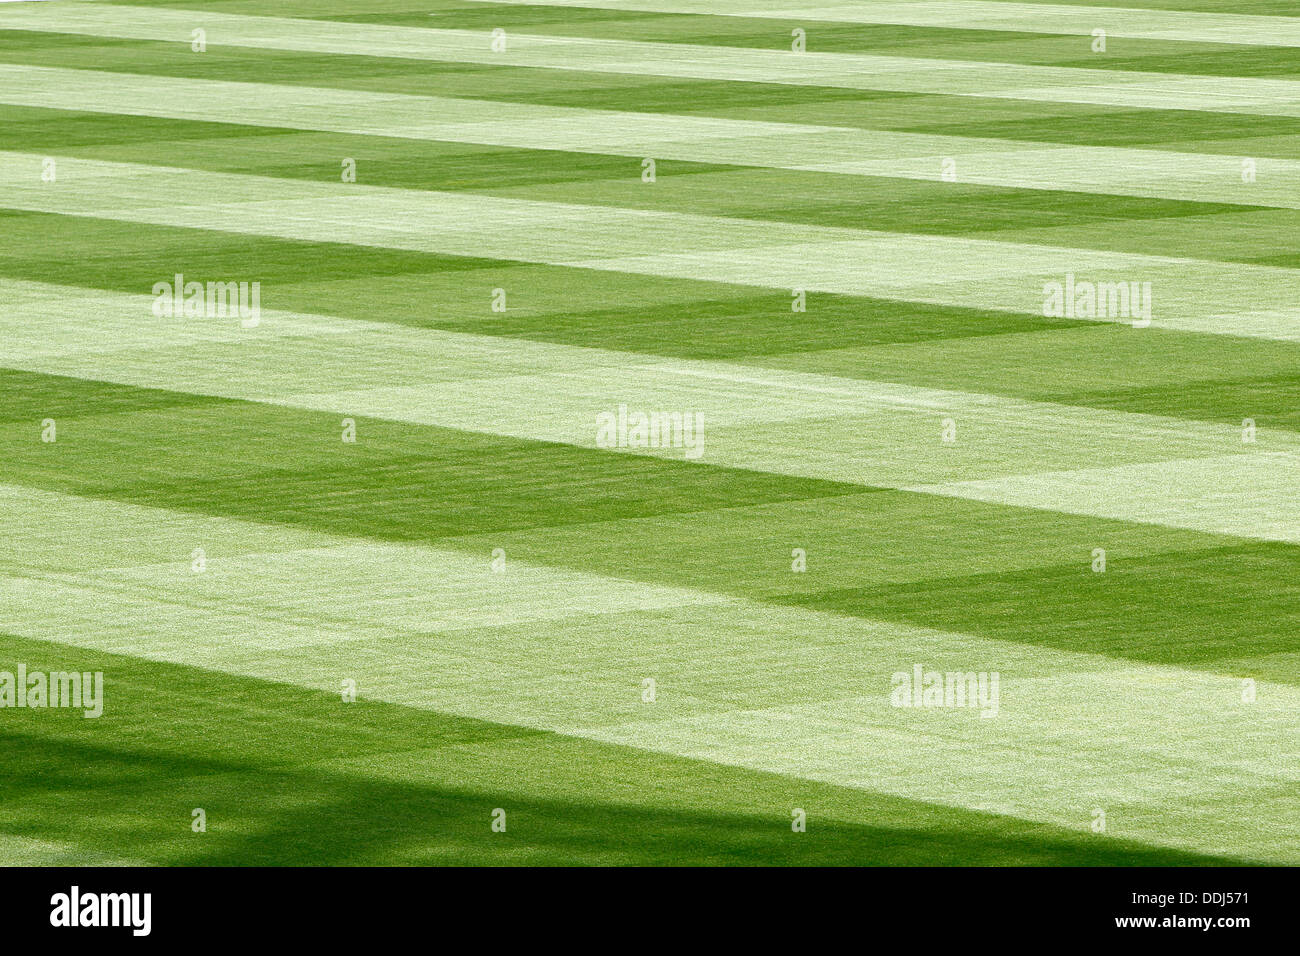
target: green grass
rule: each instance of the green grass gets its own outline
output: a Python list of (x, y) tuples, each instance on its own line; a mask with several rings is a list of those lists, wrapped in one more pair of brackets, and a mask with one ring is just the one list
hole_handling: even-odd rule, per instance
[[(48, 842), (80, 843), (93, 852), (167, 865), (428, 865), (753, 864), (1207, 865), (1226, 861), (1116, 841), (1098, 854), (1087, 837), (1066, 830), (709, 764), (380, 703), (343, 704), (338, 697), (271, 682), (223, 677), (216, 697), (212, 672), (107, 655), (53, 653), (48, 645), (4, 636), (0, 648), (48, 669), (102, 670), (115, 676), (107, 688), (116, 705), (100, 724), (23, 714), (2, 734), (7, 755), (29, 771), (3, 783), (5, 833)], [(795, 798), (813, 821), (808, 840), (792, 840), (781, 818)], [(506, 832), (484, 841), (482, 822), (503, 802), (508, 808)], [(189, 830), (194, 807), (205, 810), (209, 829), (199, 836)], [(502, 766), (527, 767), (527, 773), (511, 779)]]
[[(1281, 0), (1132, 0), (1129, 10), (1182, 14), (1179, 38), (1111, 37), (1106, 54), (1090, 53), (1088, 36), (957, 23), (934, 27), (706, 14), (517, 3), (175, 0), (85, 4), (79, 26), (32, 29), (57, 11), (0, 10), (0, 669), (104, 672), (104, 714), (0, 707), (0, 864), (1149, 866), (1293, 864), (1300, 735), (1300, 482), (1300, 210), (1289, 185), (1300, 172), (1300, 24)], [(1154, 282), (1153, 325), (1045, 317), (1036, 304), (1058, 264), (1083, 276)], [(859, 55), (934, 60), (950, 90), (900, 92), (895, 74), (842, 68), (856, 87), (791, 82), (777, 59), (800, 26), (818, 63)], [(894, 677), (914, 668), (999, 674), (999, 712), (891, 706)], [(261, 321), (156, 315), (151, 290), (181, 272), (187, 280), (260, 282)], [(701, 449), (607, 447), (596, 423), (617, 408), (701, 415)], [(512, 37), (582, 38), (591, 56), (533, 66), (484, 58), (496, 26)], [(1190, 13), (1268, 16), (1275, 43), (1221, 43)], [(428, 60), (393, 54), (424, 30), (472, 31)], [(209, 29), (206, 53), (191, 52), (186, 19), (207, 12), (241, 18)], [(709, 48), (736, 75), (714, 75), (673, 45)], [(626, 42), (658, 44), (665, 60), (618, 61)], [(989, 63), (1027, 79), (996, 89), (977, 79)], [(367, 25), (391, 28), (383, 47), (356, 39)]]

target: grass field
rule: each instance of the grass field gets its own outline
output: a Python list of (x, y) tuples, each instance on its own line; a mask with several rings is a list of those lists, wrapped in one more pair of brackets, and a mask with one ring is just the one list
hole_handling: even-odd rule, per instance
[[(1300, 863), (1300, 98), (1300, 17), (1292, 0), (1128, 0), (1126, 6), (978, 0), (756, 3), (748, 0), (175, 0), (169, 3), (0, 3), (0, 673), (0, 864), (612, 864), (1135, 865)], [(19, 670), (103, 675), (102, 708), (21, 705)]]

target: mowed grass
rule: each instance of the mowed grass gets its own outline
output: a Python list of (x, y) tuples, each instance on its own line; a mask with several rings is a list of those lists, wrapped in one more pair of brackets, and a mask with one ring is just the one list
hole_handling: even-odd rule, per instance
[[(1102, 250), (1283, 266), (1300, 262), (1286, 238), (1300, 228), (1300, 210), (1222, 203), (927, 181), (660, 159), (655, 170), (667, 188), (648, 189), (641, 183), (639, 159), (553, 149), (523, 149), (172, 120), (11, 107), (0, 110), (10, 132), (5, 147), (28, 152), (49, 152), (121, 163), (142, 163), (323, 182), (339, 178), (340, 157), (354, 158), (368, 185), (405, 189), (475, 191), (498, 196), (825, 226), (1016, 241), (1028, 234), (1043, 242)], [(1204, 228), (1188, 229), (1188, 218)]]
[[(345, 705), (340, 696), (132, 658), (76, 651), (4, 635), (0, 650), (37, 670), (104, 671), (111, 710), (89, 722), (76, 713), (17, 712), (3, 727), (5, 758), (26, 771), (4, 780), (0, 824), (6, 836), (79, 847), (131, 863), (162, 865), (767, 865), (1214, 865), (1224, 860), (1116, 841), (1099, 851), (1087, 834), (830, 786), (365, 700)], [(791, 833), (792, 800), (813, 822), (807, 835)], [(497, 807), (507, 808), (505, 833), (487, 827)], [(206, 832), (193, 831), (194, 809), (205, 811)]]
[[(280, 309), (445, 330), (689, 359), (739, 360), (776, 368), (1231, 424), (1250, 418), (1263, 428), (1297, 429), (1300, 347), (1296, 343), (1237, 337), (1210, 337), (1166, 329), (1135, 337), (1129, 329), (1037, 315), (813, 293), (806, 313), (791, 313), (791, 294), (716, 283), (464, 257), (243, 236), (201, 230), (92, 220), (69, 223), (67, 217), (35, 212), (0, 213), (12, 242), (0, 250), (0, 277), (143, 295), (177, 270), (200, 281), (256, 272)], [(512, 290), (507, 313), (490, 311), (494, 288)], [(323, 260), (332, 264), (327, 280), (303, 280), (304, 273)]]
[[(105, 714), (0, 708), (0, 862), (195, 865), (1190, 865), (1300, 862), (1278, 833), (1295, 823), (1300, 691), (1300, 537), (1289, 504), (1300, 423), (1296, 302), (1258, 292), (1296, 289), (1298, 211), (1285, 187), (1300, 146), (1296, 48), (1183, 39), (1112, 37), (1101, 55), (1084, 35), (509, 3), (176, 0), (86, 7), (91, 32), (150, 7), (247, 17), (192, 52), (187, 28), (170, 40), (41, 31), (0, 10), (0, 161), (17, 176), (0, 194), (0, 443), (0, 671), (103, 671)], [(650, 75), (579, 57), (538, 68), (484, 60), (493, 28), (529, 35), (607, 43), (683, 44), (757, 64), (805, 28), (813, 55), (922, 58), (954, 80), (943, 93), (851, 88), (768, 77)], [(1142, 280), (1153, 269), (1199, 327), (1077, 321), (1004, 305), (1039, 250)], [(371, 25), (482, 35), (440, 59), (236, 46), (273, 17), (306, 18), (301, 34)], [(916, 666), (1001, 673), (1001, 714), (891, 707), (891, 677)], [(260, 282), (262, 324), (244, 331), (233, 318), (161, 318), (150, 309), (154, 284), (186, 280)], [(703, 415), (703, 455), (601, 445), (593, 416), (618, 407)], [(1144, 83), (1270, 82), (1255, 102), (1166, 93), (1149, 108), (1091, 103), (1055, 69), (1086, 70), (1104, 93)], [(865, 296), (798, 289), (793, 262), (851, 289), (868, 250), (911, 250)], [(1288, 16), (1275, 0), (1140, 0), (1140, 9)], [(967, 88), (983, 63), (1038, 72), (1039, 90)], [(158, 94), (127, 110), (144, 79)], [(957, 154), (954, 182), (937, 164)]]
[[(1220, 536), (1160, 530), (1134, 524), (792, 477), (365, 418), (355, 424), (361, 439), (340, 453), (340, 421), (325, 413), (9, 371), (0, 376), (8, 482), (89, 498), (304, 528), (336, 535), (448, 546), (485, 556), (499, 546), (515, 558), (591, 573), (808, 607), (861, 617), (1157, 663), (1196, 665), (1250, 653), (1262, 657), (1300, 651), (1300, 555), (1293, 546), (1235, 543)], [(814, 574), (791, 575), (789, 553), (798, 545), (813, 546)], [(60, 422), (61, 441), (51, 445), (31, 440), (41, 414)], [(1113, 564), (1106, 575), (1093, 574), (1091, 551), (1106, 546)], [(966, 529), (956, 540), (932, 537), (936, 524)]]
[[(400, 60), (374, 56), (335, 57), (275, 49), (252, 50), (215, 44), (200, 57), (180, 55), (189, 49), (175, 43), (43, 33), (9, 29), (5, 62), (45, 67), (62, 67), (154, 76), (247, 81), (267, 70), (281, 84), (424, 95), (430, 94), (531, 104), (798, 123), (815, 122), (831, 126), (1095, 146), (1122, 146), (1294, 158), (1293, 138), (1300, 132), (1300, 118), (1168, 109), (1119, 110), (1082, 103), (1002, 100), (887, 91), (697, 80), (505, 66), (488, 67), (452, 62)], [(1296, 52), (1288, 48), (1277, 55), (1294, 74)], [(872, 53), (870, 46), (855, 52)]]

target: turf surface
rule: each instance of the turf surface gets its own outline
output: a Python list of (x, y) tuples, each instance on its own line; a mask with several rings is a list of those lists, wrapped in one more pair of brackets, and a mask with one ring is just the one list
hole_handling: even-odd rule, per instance
[[(0, 3), (0, 672), (103, 671), (104, 713), (0, 706), (0, 864), (1145, 865), (1300, 863), (1300, 245), (1300, 20), (1284, 0), (794, 3), (775, 14), (744, 0), (178, 0)], [(997, 707), (895, 707), (895, 674), (928, 671), (998, 675)], [(1047, 285), (1076, 280), (1151, 284), (1151, 314), (1047, 314)], [(184, 281), (259, 283), (257, 318), (159, 311), (155, 285)], [(698, 444), (606, 442), (597, 423), (621, 408), (699, 418)]]

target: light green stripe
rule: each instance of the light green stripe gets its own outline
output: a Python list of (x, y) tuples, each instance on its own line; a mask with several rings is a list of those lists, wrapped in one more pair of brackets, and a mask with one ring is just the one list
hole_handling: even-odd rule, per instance
[[(1261, 680), (1256, 703), (1243, 704), (1235, 676), (1115, 661), (1108, 658), (735, 599), (713, 604), (706, 595), (687, 602), (631, 582), (525, 567), (496, 578), (484, 556), (450, 554), (423, 548), (349, 542), (304, 552), (240, 553), (213, 557), (202, 575), (189, 570), (188, 550), (215, 535), (238, 542), (243, 523), (27, 490), (1, 489), (0, 541), (52, 520), (67, 540), (138, 539), (182, 555), (175, 563), (0, 576), (0, 603), (11, 631), (23, 636), (336, 691), (343, 676), (352, 677), (365, 697), (885, 792), (933, 803), (964, 806), (1084, 829), (1096, 805), (1111, 808), (1110, 834), (1162, 845), (1285, 861), (1300, 859), (1258, 810), (1260, 793), (1300, 780), (1295, 748), (1300, 689)], [(917, 663), (940, 669), (1000, 671), (1000, 716), (984, 720), (973, 710), (906, 710), (890, 706), (891, 674)], [(446, 629), (438, 582), (455, 586), (466, 609), (519, 588), (522, 607), (559, 607), (558, 598), (591, 589), (586, 605), (559, 619), (542, 616), (480, 629)], [(1171, 828), (1163, 810), (1176, 801), (1198, 825)], [(657, 614), (619, 606), (619, 596), (661, 600)], [(653, 707), (639, 699), (644, 677), (656, 677), (658, 694)], [(265, 529), (258, 536), (296, 537), (290, 529)], [(44, 545), (32, 544), (30, 557), (39, 565)]]
[(84, 846), (43, 840), (0, 832), (0, 867), (37, 867), (138, 866), (149, 865), (148, 861), (132, 859), (87, 850)]
[(954, 162), (953, 174), (958, 182), (1046, 190), (1063, 190), (1300, 209), (1300, 160), (1254, 158), (1254, 182), (1243, 183), (1243, 157), (1157, 150), (1065, 145), (691, 116), (640, 113), (269, 84), (201, 80), (0, 64), (0, 102), (16, 105), (342, 133), (653, 158), (925, 180), (942, 180), (945, 159)]
[(1274, 79), (1133, 72), (883, 56), (786, 52), (700, 45), (509, 34), (504, 51), (492, 51), (490, 31), (445, 30), (119, 6), (69, 3), (33, 11), (19, 5), (0, 12), (0, 27), (178, 43), (178, 55), (199, 56), (188, 51), (193, 29), (205, 29), (207, 44), (307, 52), (390, 57), (722, 81), (753, 82), (1105, 105), (1133, 108), (1203, 110), (1300, 117), (1300, 82)]
[(1099, 27), (1114, 37), (1289, 47), (1300, 46), (1300, 21), (1289, 17), (1140, 9), (1117, 6), (1090, 6), (1009, 2), (1005, 0), (871, 0), (867, 3), (784, 2), (775, 8), (758, 5), (751, 0), (479, 0), (484, 2), (514, 5), (567, 7), (775, 19), (898, 25), (967, 30), (984, 30), (1086, 36)]
[[(149, 297), (79, 292), (53, 286), (0, 283), (0, 296), (10, 304), (0, 321), (5, 340), (21, 344), (0, 361), (12, 368), (502, 435), (597, 448), (597, 415), (622, 403), (634, 410), (700, 412), (704, 422), (701, 463), (992, 500), (1019, 486), (1013, 503), (1254, 538), (1300, 542), (1300, 522), (1287, 479), (1300, 459), (1300, 434), (1261, 430), (1255, 444), (1243, 444), (1239, 427), (709, 361), (693, 361), (321, 317), (325, 334), (310, 335), (313, 316), (266, 314), (257, 329), (239, 330), (237, 320), (154, 318)], [(1146, 492), (1107, 496), (1103, 479), (1096, 495), (1074, 494), (1067, 472), (1098, 461), (1136, 467)], [(94, 334), (68, 327), (68, 311), (97, 316)], [(943, 418), (955, 420), (958, 441), (949, 445), (940, 439)], [(1152, 506), (1149, 497), (1186, 485), (1189, 491)], [(1213, 495), (1206, 497), (1205, 476), (1218, 476)], [(653, 453), (680, 458), (683, 449), (670, 447)]]
[(1300, 543), (1300, 513), (1294, 505), (1300, 456), (1292, 451), (1241, 456), (1229, 454), (1192, 460), (1115, 465), (945, 484), (917, 484), (907, 489), (1003, 504), (1124, 520), (1150, 522), (1208, 532), (1220, 532), (1260, 539)]
[[(0, 152), (0, 176), (8, 185), (0, 202), (10, 208), (257, 235), (572, 266), (611, 271), (717, 281), (770, 288), (810, 290), (1042, 314), (1047, 282), (1065, 283), (1069, 274), (1091, 282), (1151, 282), (1154, 327), (1300, 341), (1300, 270), (950, 237), (927, 236), (607, 207), (511, 199), (463, 193), (384, 188), (61, 158), (57, 183), (41, 182), (42, 156)], [(630, 162), (629, 179), (637, 179), (641, 166)], [(641, 188), (672, 188), (665, 183)]]

